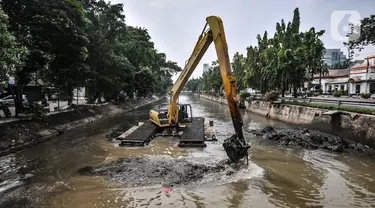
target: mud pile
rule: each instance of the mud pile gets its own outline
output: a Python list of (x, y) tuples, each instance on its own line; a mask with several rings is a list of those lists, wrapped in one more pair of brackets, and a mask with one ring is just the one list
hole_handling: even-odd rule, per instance
[(318, 131), (298, 128), (281, 128), (268, 126), (261, 130), (252, 130), (249, 132), (261, 137), (263, 141), (281, 145), (282, 146), (298, 147), (306, 149), (323, 149), (328, 150), (334, 152), (344, 152), (344, 151), (370, 155), (375, 155), (375, 150), (365, 145), (346, 140), (340, 137), (324, 133)]
[(214, 165), (195, 164), (183, 159), (179, 159), (167, 157), (143, 157), (141, 158), (122, 158), (105, 165), (90, 167), (86, 167), (79, 170), (79, 174), (91, 176), (104, 176), (111, 184), (123, 184), (129, 187), (146, 186), (162, 184), (179, 185), (184, 185), (201, 180), (206, 174), (222, 172), (222, 174), (230, 175), (242, 167), (240, 163), (234, 164), (230, 164), (226, 160)]

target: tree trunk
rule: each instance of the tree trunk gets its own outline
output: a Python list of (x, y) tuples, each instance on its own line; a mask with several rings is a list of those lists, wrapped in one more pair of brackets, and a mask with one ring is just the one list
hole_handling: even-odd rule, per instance
[(69, 106), (72, 105), (73, 97), (73, 91), (72, 87), (68, 87), (67, 90), (68, 104)]
[(285, 97), (285, 92), (286, 92), (288, 87), (286, 83), (284, 82), (283, 81), (281, 90), (282, 92), (282, 97)]
[(104, 95), (105, 102), (110, 102), (111, 98), (107, 93), (105, 94)]
[(319, 83), (319, 95), (323, 94), (322, 93), (322, 91), (321, 80), (322, 73), (320, 70)]
[(58, 108), (57, 108), (59, 112), (60, 108), (60, 103), (61, 95), (61, 91), (59, 88), (58, 95), (58, 102), (57, 100), (58, 104)]
[(20, 114), (18, 113), (22, 113), (23, 108), (22, 95), (22, 87), (21, 83), (17, 82), (15, 94), (16, 94), (16, 97), (14, 98), (15, 104), (15, 111), (16, 117)]
[(103, 98), (102, 92), (98, 92), (97, 96), (98, 102), (98, 104), (101, 104), (102, 102), (102, 96)]
[(96, 103), (100, 103), (100, 99), (99, 98), (100, 92), (98, 91), (96, 91), (94, 96), (93, 96), (92, 100), (94, 104)]
[(293, 86), (293, 94), (294, 98), (297, 98), (297, 88)]

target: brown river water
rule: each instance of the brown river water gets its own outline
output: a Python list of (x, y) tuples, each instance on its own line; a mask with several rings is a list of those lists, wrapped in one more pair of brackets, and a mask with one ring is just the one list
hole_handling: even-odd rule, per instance
[[(123, 157), (131, 157), (167, 155), (176, 158), (186, 158), (202, 164), (213, 164), (227, 158), (220, 141), (233, 134), (228, 106), (186, 95), (180, 97), (180, 103), (192, 103), (194, 114), (214, 121), (218, 135), (219, 142), (213, 143), (208, 142), (206, 149), (180, 149), (175, 146), (176, 142), (170, 138), (155, 138), (149, 146), (140, 148), (122, 148), (109, 141), (105, 136), (120, 125), (129, 125), (147, 119), (149, 108), (156, 108), (159, 104), (148, 105), (116, 119), (110, 119), (102, 124), (69, 132), (57, 138), (11, 155), (0, 158), (0, 207), (163, 207), (310, 207), (375, 207), (375, 171), (374, 162), (371, 158), (356, 156), (349, 154), (333, 154), (326, 151), (291, 149), (257, 144), (251, 139), (253, 146), (250, 150), (250, 162), (248, 166), (230, 176), (226, 175), (205, 178), (191, 186), (174, 187), (172, 192), (164, 193), (159, 185), (155, 186), (130, 188), (123, 185), (109, 184), (104, 178), (97, 176), (82, 176), (77, 173), (78, 169), (87, 166), (107, 163)], [(259, 129), (268, 125), (289, 126), (283, 123), (266, 119), (243, 110), (244, 129)]]

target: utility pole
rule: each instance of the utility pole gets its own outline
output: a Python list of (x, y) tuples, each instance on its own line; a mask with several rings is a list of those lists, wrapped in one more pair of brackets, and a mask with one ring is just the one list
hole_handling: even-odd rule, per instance
[(349, 67), (348, 82), (349, 80), (348, 85), (348, 95), (350, 98), (350, 89), (351, 91), (350, 84), (351, 86), (350, 80), (351, 76), (350, 78), (351, 72), (351, 56), (352, 58), (350, 48), (351, 47), (347, 46), (348, 51), (349, 63)]
[(366, 73), (366, 85), (365, 92), (368, 93), (368, 74), (370, 70), (369, 69), (369, 59), (367, 58), (365, 58), (367, 62)]
[(350, 78), (351, 72), (351, 63), (352, 65), (351, 61), (353, 57), (353, 47), (351, 43), (350, 45), (351, 35), (353, 35), (354, 31), (354, 26), (353, 24), (349, 24), (350, 28), (350, 31), (351, 32), (347, 33), (346, 37), (348, 37), (348, 41), (346, 42), (344, 42), (344, 47), (345, 45), (348, 51), (349, 65), (349, 74), (348, 78), (349, 76), (348, 85), (348, 92), (350, 98), (350, 88), (351, 90), (350, 85), (351, 85), (350, 80), (351, 76)]

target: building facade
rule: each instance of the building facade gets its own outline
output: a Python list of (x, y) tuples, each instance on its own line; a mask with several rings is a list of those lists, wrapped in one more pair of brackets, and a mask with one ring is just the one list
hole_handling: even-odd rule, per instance
[(346, 59), (346, 57), (340, 49), (325, 49), (324, 62), (330, 67), (336, 64), (344, 62)]
[[(329, 72), (321, 76), (318, 74), (314, 75), (314, 79), (312, 83), (315, 87), (315, 89), (322, 89), (323, 93), (332, 93), (333, 90), (348, 90), (348, 94), (354, 95), (364, 93), (375, 93), (375, 56), (368, 56), (362, 63), (360, 62), (355, 63), (350, 69), (337, 69), (329, 70)], [(321, 84), (319, 88), (319, 80), (321, 80)]]
[[(349, 69), (339, 69), (337, 70), (329, 70), (328, 73), (324, 74), (320, 77), (318, 74), (314, 75), (314, 79), (312, 83), (315, 87), (315, 91), (321, 89), (323, 93), (332, 93), (332, 91), (337, 90), (346, 90), (348, 89), (349, 75)], [(320, 88), (319, 84), (321, 84)]]
[(353, 66), (352, 67), (350, 71), (349, 82), (350, 93), (352, 94), (365, 93), (375, 93), (375, 56), (368, 56), (363, 63), (358, 63)]

